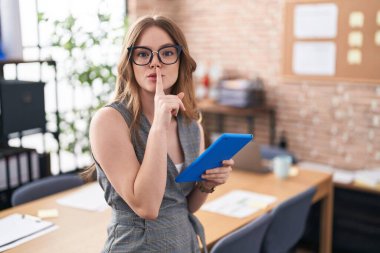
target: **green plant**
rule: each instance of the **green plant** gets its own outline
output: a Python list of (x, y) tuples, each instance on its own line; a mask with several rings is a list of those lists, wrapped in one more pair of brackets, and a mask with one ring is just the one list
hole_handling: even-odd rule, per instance
[[(45, 17), (43, 13), (38, 13), (38, 20), (40, 23), (45, 22), (52, 24), (55, 29), (51, 37), (52, 57), (57, 62), (58, 76), (58, 98), (62, 104), (63, 100), (70, 100), (73, 98), (62, 97), (60, 91), (64, 87), (71, 87), (74, 99), (71, 108), (63, 110), (59, 109), (59, 119), (57, 119), (61, 133), (59, 137), (61, 142), (61, 148), (78, 156), (83, 155), (89, 155), (90, 148), (89, 144), (88, 135), (89, 124), (94, 112), (103, 106), (109, 99), (114, 87), (116, 80), (116, 65), (121, 48), (122, 40), (128, 26), (126, 16), (119, 26), (113, 27), (111, 24), (111, 15), (99, 10), (96, 19), (97, 24), (96, 29), (89, 30), (79, 23), (79, 19), (75, 17), (71, 14), (63, 20), (51, 20)], [(83, 98), (80, 94), (86, 94), (91, 93), (90, 104), (78, 106)]]

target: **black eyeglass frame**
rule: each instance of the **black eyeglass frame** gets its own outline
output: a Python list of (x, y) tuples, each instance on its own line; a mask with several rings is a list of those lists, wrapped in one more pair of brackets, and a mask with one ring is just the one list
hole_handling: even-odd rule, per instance
[[(178, 60), (179, 59), (182, 52), (182, 46), (180, 45), (168, 45), (161, 48), (156, 51), (154, 51), (151, 49), (147, 47), (141, 46), (134, 46), (128, 47), (128, 52), (129, 56), (128, 57), (130, 60), (131, 58), (133, 63), (139, 66), (145, 66), (151, 63), (153, 59), (154, 53), (156, 53), (159, 60), (162, 64), (169, 65), (175, 64)], [(161, 58), (159, 52), (163, 49), (168, 48), (170, 47), (174, 47), (177, 49), (178, 55), (176, 61), (172, 63), (164, 63)], [(134, 49), (138, 49), (139, 48), (148, 50), (151, 52), (149, 61), (145, 64), (139, 64), (135, 62), (132, 56), (132, 53)]]

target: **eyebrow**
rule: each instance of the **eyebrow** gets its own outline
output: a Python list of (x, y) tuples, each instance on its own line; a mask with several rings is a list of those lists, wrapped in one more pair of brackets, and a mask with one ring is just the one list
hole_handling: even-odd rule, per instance
[[(164, 44), (158, 47), (160, 49), (166, 46), (172, 46), (177, 44), (174, 43), (168, 43)], [(143, 45), (134, 45), (138, 47), (143, 47), (148, 48), (152, 50), (151, 47), (150, 47)]]

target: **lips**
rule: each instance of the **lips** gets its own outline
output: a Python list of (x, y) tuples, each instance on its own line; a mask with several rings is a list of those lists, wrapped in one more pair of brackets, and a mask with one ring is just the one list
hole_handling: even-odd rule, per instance
[(151, 73), (153, 74), (149, 74), (148, 77), (155, 78), (157, 77), (156, 73)]

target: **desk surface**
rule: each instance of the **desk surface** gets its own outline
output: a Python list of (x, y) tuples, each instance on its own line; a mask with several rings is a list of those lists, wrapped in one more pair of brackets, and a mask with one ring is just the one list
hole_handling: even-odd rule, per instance
[(231, 115), (240, 116), (253, 116), (259, 113), (263, 113), (272, 112), (275, 110), (271, 107), (266, 105), (256, 107), (246, 108), (240, 108), (229, 106), (219, 104), (212, 100), (206, 99), (202, 100), (197, 103), (198, 107), (202, 112), (209, 113), (214, 113)]
[[(254, 191), (260, 193), (273, 195), (277, 197), (277, 201), (266, 209), (258, 212), (246, 218), (240, 219), (203, 211), (199, 211), (195, 214), (201, 221), (205, 227), (206, 239), (208, 247), (211, 247), (217, 240), (240, 227), (271, 209), (283, 201), (294, 196), (310, 187), (317, 186), (317, 192), (314, 197), (313, 202), (320, 200), (328, 200), (322, 207), (323, 216), (321, 234), (324, 238), (321, 239), (322, 252), (331, 252), (331, 238), (332, 184), (331, 175), (319, 172), (301, 170), (297, 176), (284, 180), (277, 179), (271, 174), (256, 174), (234, 170), (227, 184), (220, 186), (214, 193), (210, 195), (209, 200), (214, 199), (234, 189), (240, 189)], [(106, 230), (111, 214), (111, 210), (109, 209), (103, 212), (93, 212), (62, 206), (56, 203), (56, 200), (70, 193), (77, 191), (80, 188), (77, 188), (9, 209), (0, 212), (0, 218), (13, 213), (19, 213), (35, 215), (39, 209), (46, 209), (55, 208), (59, 210), (59, 218), (48, 219), (60, 227), (56, 230), (18, 246), (8, 251), (9, 253), (20, 252), (32, 252), (49, 253), (54, 252), (58, 253), (63, 252), (68, 253), (73, 252), (100, 252), (103, 246), (106, 236)]]

